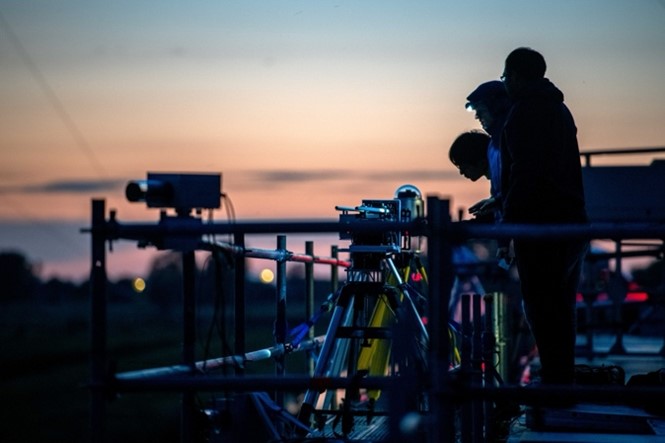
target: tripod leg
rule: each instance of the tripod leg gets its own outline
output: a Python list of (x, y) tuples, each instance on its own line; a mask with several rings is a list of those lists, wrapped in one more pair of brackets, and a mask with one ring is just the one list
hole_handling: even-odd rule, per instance
[[(388, 366), (391, 353), (391, 340), (384, 338), (374, 338), (369, 340), (368, 345), (362, 348), (359, 354), (357, 368), (359, 372), (364, 371), (369, 376), (384, 376)], [(370, 319), (369, 328), (390, 328), (394, 323), (394, 308), (390, 306), (386, 296), (379, 296), (376, 303)], [(367, 395), (371, 400), (376, 401), (379, 399), (381, 391), (377, 389), (372, 389), (367, 391)]]
[(417, 309), (407, 289), (406, 289), (402, 279), (392, 259), (389, 256), (386, 260), (397, 283), (401, 291), (408, 306), (408, 310), (413, 321), (417, 326), (422, 337), (428, 340), (428, 333), (419, 315), (418, 314)]
[[(326, 335), (326, 339), (320, 352), (314, 372), (314, 376), (322, 376), (325, 372), (334, 344), (335, 344), (334, 335), (342, 320), (345, 309), (343, 307), (337, 306), (334, 310)], [(304, 400), (298, 415), (299, 420), (304, 424), (309, 426), (310, 416), (319, 395), (319, 391), (312, 389), (308, 389), (305, 395)]]

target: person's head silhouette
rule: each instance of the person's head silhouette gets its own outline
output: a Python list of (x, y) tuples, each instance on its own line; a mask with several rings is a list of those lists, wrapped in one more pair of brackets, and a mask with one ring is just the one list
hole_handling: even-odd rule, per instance
[(493, 80), (481, 84), (472, 92), (467, 97), (467, 102), (465, 106), (467, 110), (475, 112), (476, 118), (481, 124), (484, 130), (492, 136), (496, 136), (497, 128), (504, 120), (510, 108), (511, 103), (504, 85), (501, 81)]
[(459, 170), (464, 177), (472, 181), (476, 181), (484, 176), (489, 179), (490, 174), (487, 153), (488, 145), (490, 137), (483, 132), (474, 130), (462, 133), (454, 141), (449, 150), (449, 159)]
[(517, 97), (527, 88), (532, 84), (543, 78), (545, 74), (547, 66), (544, 58), (540, 53), (531, 48), (525, 47), (519, 47), (511, 52), (507, 57), (505, 61), (503, 74), (501, 78), (509, 95), (513, 99)]

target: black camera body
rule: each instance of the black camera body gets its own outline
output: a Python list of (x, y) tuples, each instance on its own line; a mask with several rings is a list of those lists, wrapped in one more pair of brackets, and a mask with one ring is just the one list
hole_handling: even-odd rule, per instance
[(188, 211), (192, 209), (218, 209), (221, 205), (221, 174), (154, 173), (148, 172), (146, 180), (130, 181), (126, 188), (126, 198), (131, 202), (144, 201), (149, 208), (173, 208), (177, 211)]
[[(340, 231), (340, 240), (351, 240), (349, 251), (355, 269), (372, 271), (380, 269), (380, 264), (387, 256), (398, 257), (412, 252), (411, 235), (407, 231), (379, 229), (370, 229), (369, 222), (373, 223), (373, 228), (377, 222), (406, 223), (424, 219), (424, 203), (420, 191), (413, 185), (407, 184), (398, 188), (393, 199), (363, 199), (360, 206), (336, 206), (337, 211), (341, 211), (339, 222), (343, 225), (355, 226), (354, 229)], [(364, 222), (368, 223), (367, 229), (361, 228)]]
[[(400, 201), (396, 199), (390, 200), (362, 200), (362, 204), (353, 208), (345, 207), (337, 207), (337, 209), (344, 211), (340, 215), (340, 222), (345, 223), (363, 221), (372, 221), (399, 222), (400, 206)], [(340, 239), (352, 241), (351, 249), (355, 246), (371, 246), (394, 247), (399, 249), (400, 241), (400, 236), (399, 232), (383, 231), (374, 232), (362, 230), (358, 232), (348, 231), (340, 233)]]

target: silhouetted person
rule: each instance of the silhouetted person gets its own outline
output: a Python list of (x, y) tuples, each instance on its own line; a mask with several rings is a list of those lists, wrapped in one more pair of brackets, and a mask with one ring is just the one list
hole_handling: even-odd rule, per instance
[[(461, 175), (474, 182), (483, 177), (490, 180), (490, 173), (487, 155), (487, 149), (490, 138), (487, 134), (479, 130), (472, 130), (460, 134), (453, 142), (449, 149), (449, 159), (459, 170)], [(456, 267), (456, 274), (449, 303), (449, 309), (452, 321), (461, 322), (461, 309), (460, 300), (463, 293), (471, 293), (484, 294), (485, 290), (480, 280), (476, 274), (476, 269), (479, 259), (468, 245), (454, 245), (453, 250), (453, 262)], [(490, 213), (475, 214), (474, 222), (493, 223), (493, 218)]]
[[(545, 76), (546, 64), (542, 55), (533, 49), (521, 47), (511, 52), (506, 59), (502, 78), (513, 105), (506, 121), (502, 138), (502, 172), (503, 218), (505, 223), (556, 224), (587, 223), (576, 125), (570, 111), (563, 102), (563, 94)], [(575, 301), (581, 266), (588, 242), (553, 238), (534, 240), (514, 239), (514, 248), (526, 316), (538, 348), (541, 365), (541, 382), (549, 384), (566, 384), (574, 382), (575, 337)]]
[(503, 129), (506, 118), (511, 106), (511, 102), (501, 81), (495, 80), (482, 83), (467, 97), (466, 109), (475, 112), (475, 116), (479, 121), (483, 129), (490, 137), (486, 151), (491, 186), (490, 191), (490, 198), (482, 200), (469, 208), (470, 213), (476, 215), (483, 215), (489, 212), (494, 212), (496, 222), (501, 220), (501, 157), (500, 148)]
[[(460, 134), (454, 141), (449, 149), (449, 159), (458, 169), (464, 177), (474, 182), (478, 181), (482, 176), (491, 181), (491, 173), (487, 154), (490, 137), (484, 132), (477, 130), (472, 130)], [(493, 204), (494, 200), (490, 197), (475, 204), (471, 207), (484, 207), (483, 210), (468, 211), (474, 216), (474, 221), (478, 221), (486, 223), (495, 221), (492, 212)]]
[(483, 177), (490, 179), (490, 174), (489, 163), (487, 155), (487, 147), (490, 141), (490, 137), (483, 132), (476, 130), (472, 130), (460, 134), (451, 145), (449, 149), (449, 159), (459, 170), (461, 175), (474, 182)]

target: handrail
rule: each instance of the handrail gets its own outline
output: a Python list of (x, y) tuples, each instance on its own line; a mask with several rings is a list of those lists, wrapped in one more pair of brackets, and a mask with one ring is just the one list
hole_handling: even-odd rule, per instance
[(629, 148), (610, 150), (612, 149), (595, 150), (581, 151), (579, 155), (585, 158), (585, 166), (591, 166), (591, 157), (601, 155), (626, 155), (635, 154), (652, 153), (665, 152), (665, 147), (649, 147), (647, 148)]
[[(284, 233), (329, 233), (349, 231), (358, 232), (374, 232), (407, 231), (416, 236), (432, 234), (432, 229), (440, 229), (420, 222), (398, 222), (366, 221), (346, 223), (327, 221), (298, 221), (288, 222), (284, 221), (260, 223), (254, 222), (237, 222), (232, 224), (214, 223), (156, 223), (121, 223), (113, 221), (106, 223), (103, 230), (108, 240), (127, 239), (131, 240), (160, 239), (166, 236), (194, 236), (208, 234), (234, 234), (238, 233), (257, 234)], [(611, 239), (658, 239), (665, 238), (665, 224), (659, 223), (629, 222), (599, 222), (576, 224), (517, 224), (509, 223), (497, 224), (463, 221), (445, 223), (441, 228), (441, 234), (449, 236), (454, 240), (461, 241), (470, 238), (496, 238), (540, 239), (545, 236), (562, 238)], [(93, 227), (81, 231), (94, 232)]]
[[(153, 369), (169, 374), (163, 377), (153, 377), (150, 371), (109, 375), (106, 363), (106, 259), (104, 243), (117, 240), (137, 240), (140, 246), (150, 245), (165, 249), (180, 249), (192, 257), (191, 251), (202, 247), (203, 235), (233, 234), (242, 238), (246, 234), (297, 233), (350, 233), (400, 231), (415, 236), (426, 236), (430, 279), (428, 283), (430, 342), (428, 385), (431, 390), (431, 415), (436, 418), (429, 429), (433, 441), (453, 441), (454, 415), (449, 403), (454, 395), (468, 394), (482, 398), (523, 395), (526, 402), (536, 401), (539, 392), (520, 389), (485, 389), (453, 383), (449, 373), (449, 347), (446, 324), (449, 298), (455, 270), (452, 264), (452, 246), (468, 239), (503, 239), (507, 238), (528, 239), (610, 239), (616, 241), (624, 239), (665, 239), (665, 223), (622, 223), (556, 224), (484, 224), (466, 221), (452, 222), (449, 216), (449, 201), (428, 196), (428, 219), (405, 223), (363, 220), (339, 221), (324, 220), (256, 221), (225, 223), (212, 223), (189, 217), (164, 217), (157, 222), (121, 223), (113, 216), (106, 221), (104, 200), (93, 200), (92, 226), (81, 231), (92, 234), (91, 280), (92, 306), (91, 382), (89, 386), (92, 394), (91, 421), (94, 441), (103, 441), (103, 417), (109, 392), (128, 392), (150, 390), (183, 391), (182, 434), (186, 439), (194, 431), (193, 400), (192, 393), (199, 390), (231, 389), (248, 390), (272, 388), (279, 392), (296, 387), (321, 388), (359, 386), (391, 389), (400, 394), (407, 392), (402, 388), (415, 381), (405, 377), (394, 379), (368, 377), (358, 381), (342, 377), (291, 377), (275, 371), (281, 377), (220, 377), (191, 374), (199, 362), (184, 358), (184, 365)], [(234, 253), (277, 260), (280, 264), (289, 259), (310, 264), (318, 259), (312, 254), (298, 255), (286, 250), (284, 242), (271, 251), (208, 242), (207, 248), (222, 247)], [(274, 347), (255, 354), (237, 351), (237, 355), (205, 362), (206, 366), (233, 364), (240, 357), (261, 357), (286, 352), (283, 339), (277, 339)], [(662, 395), (659, 389), (610, 392), (618, 402), (633, 398), (645, 399)], [(556, 391), (582, 398), (604, 398), (609, 391), (605, 388), (580, 391)], [(280, 286), (278, 281), (278, 306), (284, 314), (285, 300), (280, 298), (285, 287), (285, 279)], [(393, 401), (394, 417), (401, 417), (406, 407), (398, 401)], [(335, 258), (318, 258), (321, 263), (343, 266), (344, 262)], [(665, 152), (665, 148), (658, 148), (647, 152)], [(187, 286), (191, 300), (193, 290)], [(588, 153), (597, 156), (603, 151)]]

